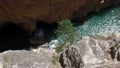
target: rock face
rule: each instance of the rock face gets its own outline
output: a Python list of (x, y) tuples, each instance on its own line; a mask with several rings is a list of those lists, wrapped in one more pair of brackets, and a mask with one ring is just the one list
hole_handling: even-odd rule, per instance
[(100, 40), (88, 37), (84, 37), (83, 39), (76, 43), (72, 45), (67, 49), (61, 53), (60, 60), (61, 64), (63, 67), (64, 68), (83, 68), (81, 67), (88, 68), (119, 68), (120, 66), (119, 67), (120, 62), (117, 62), (120, 60), (118, 59), (120, 56), (120, 51), (119, 51), (120, 49), (115, 46), (117, 45), (116, 41), (119, 41), (120, 41), (116, 37), (113, 42), (112, 38), (111, 40)]
[(0, 3), (0, 24), (2, 24), (6, 21), (10, 21), (14, 22), (14, 23), (19, 25), (28, 31), (32, 32), (33, 31), (35, 30), (36, 26), (36, 21), (41, 20), (39, 21), (43, 21), (49, 23), (55, 21), (61, 20), (64, 19), (69, 18), (71, 19), (84, 17), (89, 13), (93, 11), (98, 11), (103, 8), (114, 5), (119, 4), (120, 2), (119, 0), (58, 0), (60, 1), (56, 0), (43, 0), (45, 1), (41, 0), (17, 0), (19, 1), (13, 0), (1, 0)]
[(35, 49), (31, 51), (20, 50), (14, 51), (6, 51), (2, 53), (0, 53), (0, 68), (61, 68), (60, 64), (59, 63), (55, 64), (53, 64), (52, 60), (54, 59), (52, 58), (55, 53), (55, 51), (51, 49), (39, 48), (40, 49)]
[[(90, 38), (92, 37), (83, 37), (81, 40), (72, 45), (68, 48), (62, 52), (60, 53), (60, 57), (58, 57), (58, 55), (55, 51), (54, 49), (44, 48), (31, 49), (30, 51), (22, 50), (11, 50), (0, 53), (0, 68), (120, 68), (120, 37), (108, 38), (101, 39), (100, 37), (98, 40), (98, 37)], [(44, 47), (48, 46), (49, 44), (44, 44), (43, 48)], [(56, 41), (55, 39), (54, 41)], [(61, 62), (61, 66), (60, 64)]]

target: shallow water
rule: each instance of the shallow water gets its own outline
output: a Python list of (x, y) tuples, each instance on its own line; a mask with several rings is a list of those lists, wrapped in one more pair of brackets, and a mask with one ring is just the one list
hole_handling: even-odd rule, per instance
[(83, 36), (90, 35), (96, 35), (94, 34), (100, 35), (104, 35), (113, 33), (117, 34), (115, 33), (120, 33), (120, 7), (118, 7), (114, 8), (116, 7), (112, 8), (105, 9), (97, 13), (93, 14), (90, 15), (87, 21), (86, 20), (84, 24), (77, 27), (75, 28), (77, 28), (79, 33)]

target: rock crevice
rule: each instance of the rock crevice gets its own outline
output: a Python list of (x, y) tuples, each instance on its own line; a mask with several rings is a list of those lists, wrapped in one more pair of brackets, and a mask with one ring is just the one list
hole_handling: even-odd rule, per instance
[[(60, 61), (61, 64), (63, 68), (83, 68), (81, 67), (90, 68), (96, 68), (100, 66), (100, 67), (104, 68), (106, 67), (102, 67), (103, 64), (103, 66), (105, 65), (107, 66), (107, 64), (110, 64), (119, 63), (120, 51), (118, 50), (120, 50), (117, 46), (119, 45), (116, 45), (120, 42), (117, 43), (116, 41), (120, 41), (118, 38), (111, 39), (107, 40), (100, 40), (88, 37), (84, 37), (83, 39), (76, 43), (70, 46), (69, 48), (62, 52), (60, 56), (61, 56)], [(112, 45), (112, 48), (111, 46), (111, 42), (116, 44)], [(97, 65), (99, 66), (96, 66)], [(108, 67), (107, 68), (110, 68)]]

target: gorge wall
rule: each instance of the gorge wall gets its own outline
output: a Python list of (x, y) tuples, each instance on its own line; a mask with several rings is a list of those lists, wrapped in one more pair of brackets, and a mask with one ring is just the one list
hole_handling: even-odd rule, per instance
[(36, 26), (36, 21), (42, 21), (48, 23), (49, 23), (60, 20), (68, 18), (71, 19), (77, 18), (86, 17), (87, 14), (94, 11), (96, 12), (100, 10), (101, 9), (111, 6), (120, 4), (120, 0), (49, 0), (51, 1), (47, 0), (17, 0), (18, 1), (14, 0), (1, 0), (0, 3), (0, 25), (4, 23), (6, 21), (10, 21), (14, 22), (14, 23), (19, 25), (26, 30), (32, 32), (35, 30)]

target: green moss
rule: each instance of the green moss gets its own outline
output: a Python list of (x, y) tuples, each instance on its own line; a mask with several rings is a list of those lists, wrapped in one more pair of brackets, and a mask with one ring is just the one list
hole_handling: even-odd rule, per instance
[(117, 43), (116, 46), (118, 48), (120, 48), (120, 43)]
[(54, 54), (52, 58), (53, 58), (52, 62), (55, 66), (59, 61), (59, 55)]
[(55, 48), (57, 52), (58, 53), (65, 50), (66, 49), (70, 46), (70, 43), (66, 42), (60, 45)]

